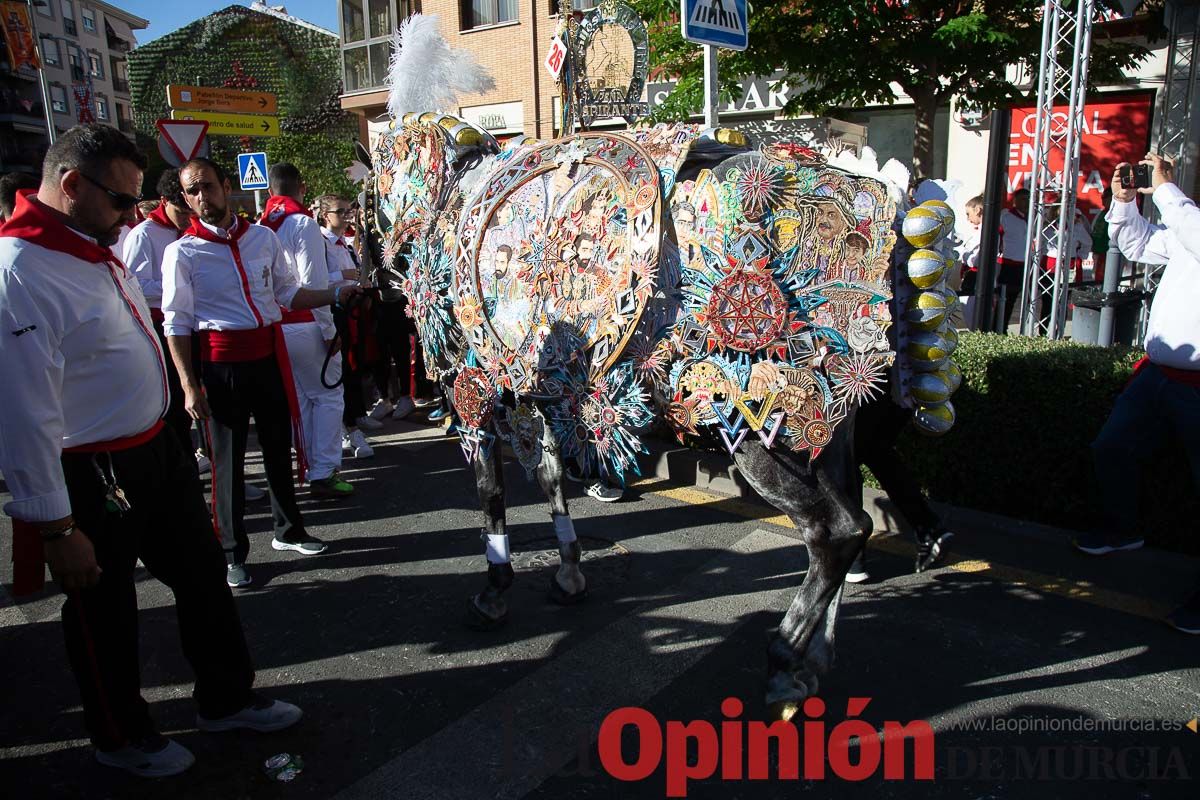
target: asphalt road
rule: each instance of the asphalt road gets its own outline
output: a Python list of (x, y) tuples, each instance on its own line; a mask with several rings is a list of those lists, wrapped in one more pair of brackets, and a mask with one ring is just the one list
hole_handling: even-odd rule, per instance
[[(0, 796), (27, 798), (563, 798), (657, 798), (666, 796), (668, 772), (663, 764), (635, 783), (612, 778), (595, 744), (602, 720), (618, 707), (643, 707), (659, 721), (722, 723), (721, 700), (740, 698), (744, 723), (763, 718), (764, 634), (786, 606), (805, 568), (804, 548), (770, 513), (651, 480), (637, 485), (620, 504), (603, 505), (572, 490), (571, 509), (583, 544), (592, 597), (578, 608), (549, 605), (544, 594), (556, 557), (548, 510), (519, 465), (508, 463), (509, 521), (518, 570), (507, 628), (482, 635), (461, 625), (468, 596), (482, 587), (484, 563), (472, 480), (458, 445), (435, 428), (391, 422), (373, 460), (347, 461), (344, 471), (360, 490), (350, 502), (302, 504), (310, 530), (330, 543), (328, 554), (307, 558), (271, 551), (267, 504), (254, 506), (250, 567), (255, 585), (236, 593), (262, 692), (301, 704), (307, 717), (294, 729), (274, 735), (201, 733), (194, 729), (189, 668), (180, 653), (169, 592), (143, 573), (139, 588), (144, 692), (163, 731), (194, 751), (198, 763), (181, 777), (143, 782), (100, 766), (93, 760), (65, 657), (54, 591), (18, 603), (0, 593), (0, 649), (4, 679), (0, 705)], [(779, 758), (771, 757), (768, 780), (696, 779), (686, 784), (692, 798), (1191, 798), (1200, 769), (1200, 735), (1181, 726), (1200, 714), (1199, 643), (1146, 617), (1166, 602), (1157, 575), (1194, 567), (1153, 555), (1094, 569), (1110, 586), (1084, 582), (1094, 568), (1058, 543), (962, 532), (957, 562), (924, 576), (911, 575), (903, 537), (882, 538), (872, 551), (872, 582), (847, 588), (838, 633), (838, 667), (821, 685), (826, 734), (845, 718), (849, 697), (872, 698), (861, 717), (872, 725), (927, 720), (935, 733), (933, 781), (886, 780), (881, 768), (862, 781), (779, 779)], [(306, 769), (291, 783), (273, 782), (262, 770), (263, 759), (280, 752), (302, 755)], [(0, 534), (0, 580), (11, 583), (8, 521)], [(625, 736), (625, 758), (637, 760), (636, 738)], [(702, 754), (693, 746), (680, 756), (695, 764)]]

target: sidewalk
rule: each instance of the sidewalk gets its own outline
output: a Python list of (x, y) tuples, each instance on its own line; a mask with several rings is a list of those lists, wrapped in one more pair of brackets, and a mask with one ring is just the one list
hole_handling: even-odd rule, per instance
[[(953, 563), (963, 571), (994, 571), (999, 578), (1148, 617), (1160, 618), (1192, 594), (1200, 583), (1200, 558), (1150, 548), (1098, 557), (1084, 555), (1070, 546), (1074, 531), (933, 501), (949, 529), (957, 534), (953, 547)], [(651, 454), (642, 461), (644, 473), (665, 481), (738, 500), (750, 508), (770, 508), (749, 485), (735, 464), (725, 454), (695, 450), (648, 438)], [(870, 549), (907, 556), (912, 552), (910, 530), (884, 492), (865, 486), (863, 499), (875, 525)]]

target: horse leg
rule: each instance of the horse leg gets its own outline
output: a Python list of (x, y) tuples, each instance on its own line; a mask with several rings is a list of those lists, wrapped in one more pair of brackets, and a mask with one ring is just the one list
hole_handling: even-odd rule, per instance
[(562, 457), (551, 429), (547, 424), (543, 434), (543, 456), (536, 472), (539, 484), (548, 499), (560, 556), (560, 566), (550, 583), (549, 598), (560, 605), (572, 605), (585, 599), (587, 595), (587, 581), (580, 568), (581, 550), (567, 506), (562, 483), (564, 472)]
[(824, 460), (814, 466), (790, 455), (751, 445), (734, 458), (751, 485), (767, 500), (790, 517), (803, 537), (809, 553), (809, 569), (777, 632), (773, 634), (768, 647), (767, 703), (785, 718), (792, 716), (804, 698), (818, 691), (817, 677), (832, 668), (834, 632), (841, 589), (845, 574), (871, 531), (871, 518), (853, 505), (844, 492), (846, 471), (835, 444), (829, 448)]
[(485, 520), (485, 527), (482, 532), (488, 564), (487, 584), (481, 592), (473, 596), (469, 602), (467, 624), (471, 627), (483, 630), (499, 627), (507, 621), (507, 604), (503, 595), (513, 583), (514, 573), (511, 563), (505, 515), (505, 494), (500, 446), (492, 446), (490, 454), (485, 456), (481, 448), (473, 460), (479, 497)]

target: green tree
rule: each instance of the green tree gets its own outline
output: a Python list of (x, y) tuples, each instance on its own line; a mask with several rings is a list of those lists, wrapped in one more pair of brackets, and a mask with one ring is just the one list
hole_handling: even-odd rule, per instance
[[(896, 84), (913, 101), (915, 114), (913, 172), (918, 178), (931, 175), (935, 138), (934, 114), (956, 96), (972, 107), (988, 109), (1029, 100), (1028, 90), (1010, 83), (1007, 67), (1023, 63), (1036, 71), (1041, 45), (1043, 0), (788, 0), (750, 3), (750, 47), (746, 52), (720, 51), (722, 101), (737, 100), (738, 78), (784, 71), (783, 79), (793, 88), (784, 113), (822, 115), (840, 107), (894, 104)], [(684, 119), (703, 105), (703, 49), (680, 38), (678, 0), (632, 0), (649, 24), (653, 65), (660, 73), (678, 78), (676, 89), (655, 112), (660, 119)], [(1089, 78), (1093, 86), (1122, 81), (1121, 73), (1143, 61), (1150, 52), (1139, 44), (1116, 39), (1104, 25), (1095, 25)], [(1116, 0), (1100, 0), (1098, 6), (1118, 7)], [(1147, 5), (1158, 6), (1155, 19), (1161, 20), (1161, 0)]]

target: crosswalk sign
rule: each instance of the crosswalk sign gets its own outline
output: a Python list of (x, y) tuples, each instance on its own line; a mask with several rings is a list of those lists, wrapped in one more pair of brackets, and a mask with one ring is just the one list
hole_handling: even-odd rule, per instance
[(748, 46), (748, 21), (747, 0), (681, 0), (681, 21), (683, 38), (688, 41), (734, 50), (745, 50)]
[(241, 189), (248, 190), (268, 189), (267, 170), (267, 157), (265, 152), (238, 154), (238, 171)]

